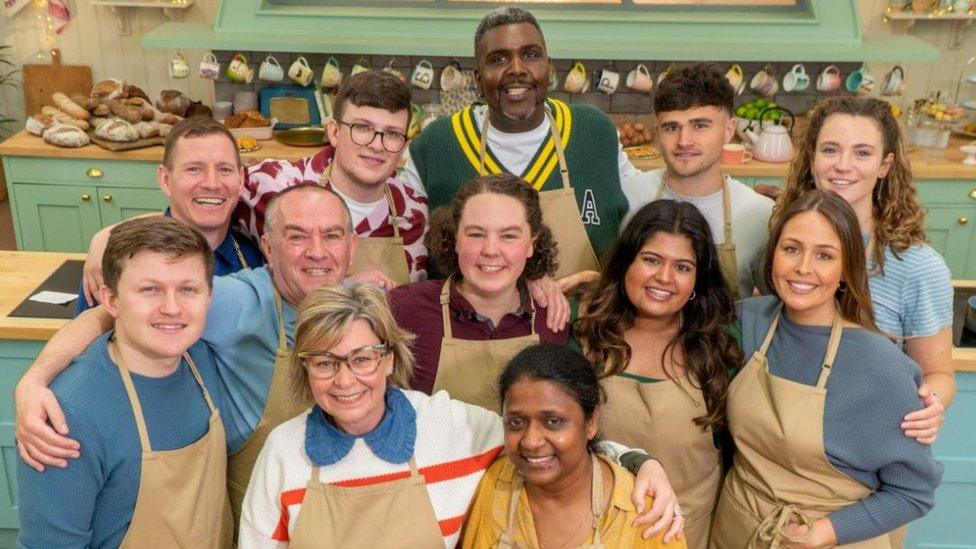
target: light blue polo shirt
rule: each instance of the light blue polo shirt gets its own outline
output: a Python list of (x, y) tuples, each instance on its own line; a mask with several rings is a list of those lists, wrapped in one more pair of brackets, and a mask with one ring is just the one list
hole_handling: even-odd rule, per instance
[[(236, 427), (240, 432), (251, 433), (261, 418), (270, 388), (278, 339), (278, 316), (275, 306), (273, 281), (266, 266), (214, 278), (213, 298), (202, 339), (210, 345), (216, 356), (217, 370), (228, 391), (229, 403), (233, 408), (228, 418), (245, 423)], [(282, 303), (288, 347), (292, 347), (297, 311), (282, 298)]]

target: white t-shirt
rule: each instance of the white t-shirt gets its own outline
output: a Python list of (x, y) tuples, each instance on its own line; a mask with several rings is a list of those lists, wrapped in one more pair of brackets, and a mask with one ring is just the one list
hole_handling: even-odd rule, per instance
[[(736, 250), (740, 297), (750, 297), (761, 280), (761, 262), (768, 235), (768, 224), (774, 202), (769, 198), (759, 194), (735, 179), (725, 176), (729, 187), (732, 216), (732, 237)], [(665, 168), (640, 173), (622, 180), (622, 188), (629, 203), (629, 210), (621, 225), (622, 230), (639, 209), (654, 200), (660, 186)], [(666, 186), (661, 194), (661, 198), (670, 199), (691, 203), (699, 209), (708, 223), (716, 245), (724, 242), (724, 212), (721, 191), (705, 196), (686, 196), (675, 193)]]
[[(489, 125), (487, 145), (505, 169), (514, 174), (522, 174), (543, 142), (550, 135), (550, 123), (547, 116), (539, 126), (529, 131), (514, 133), (507, 133), (493, 128)], [(409, 185), (422, 190), (426, 195), (426, 189), (407, 149), (405, 153), (406, 163), (400, 177)], [(631, 163), (627, 155), (622, 149), (618, 138), (618, 168), (621, 179), (641, 173)], [(480, 105), (473, 110), (479, 129), (483, 126), (488, 106)]]

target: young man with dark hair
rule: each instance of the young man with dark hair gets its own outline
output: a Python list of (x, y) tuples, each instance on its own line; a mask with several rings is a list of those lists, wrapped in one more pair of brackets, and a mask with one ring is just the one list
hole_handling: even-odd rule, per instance
[(155, 216), (125, 221), (113, 229), (102, 261), (105, 283), (101, 288), (101, 302), (115, 320), (115, 330), (98, 338), (50, 385), (82, 450), (70, 467), (40, 473), (20, 459), (17, 470), (21, 547), (116, 547), (123, 543), (130, 546), (191, 547), (230, 547), (231, 522), (225, 482), (227, 451), (242, 444), (244, 435), (236, 429), (211, 350), (199, 341), (211, 299), (213, 257), (209, 243), (199, 232), (176, 220)]
[(620, 223), (627, 210), (627, 202), (620, 188), (620, 178), (637, 173), (620, 146), (615, 126), (603, 112), (586, 105), (566, 103), (546, 97), (554, 70), (538, 21), (524, 8), (508, 6), (492, 11), (483, 18), (475, 33), (475, 83), (486, 105), (473, 105), (434, 122), (411, 143), (408, 161), (401, 177), (426, 192), (431, 208), (448, 204), (461, 186), (477, 175), (506, 172), (518, 175), (539, 191), (544, 215), (560, 245), (559, 276), (598, 268), (597, 260), (617, 238)]
[(751, 296), (759, 281), (761, 256), (768, 236), (768, 222), (773, 204), (772, 200), (755, 192), (737, 180), (722, 174), (720, 164), (723, 145), (731, 140), (736, 130), (736, 120), (732, 115), (734, 91), (718, 67), (710, 63), (694, 63), (673, 68), (659, 85), (654, 95), (654, 108), (658, 141), (666, 167), (638, 174), (623, 181), (623, 188), (630, 205), (627, 219), (650, 201), (661, 198), (691, 202), (701, 211), (708, 222), (718, 250), (723, 276), (734, 294), (741, 298)]
[[(244, 171), (233, 135), (220, 123), (208, 117), (191, 117), (175, 125), (165, 141), (163, 163), (157, 167), (157, 179), (161, 190), (168, 197), (170, 206), (162, 213), (194, 228), (203, 234), (214, 253), (214, 273), (219, 276), (264, 265), (264, 258), (255, 241), (245, 234), (231, 228), (232, 213), (237, 206), (243, 183)], [(93, 237), (85, 267), (85, 274), (76, 304), (76, 316), (96, 302), (102, 278), (101, 259), (111, 226), (103, 229)]]
[(253, 235), (262, 234), (266, 206), (271, 197), (289, 187), (302, 184), (320, 184), (338, 193), (351, 211), (354, 228), (359, 237), (359, 247), (350, 274), (376, 268), (397, 284), (426, 279), (427, 251), (423, 244), (423, 234), (428, 215), (426, 199), (422, 192), (396, 177), (395, 172), (406, 144), (406, 133), (411, 113), (409, 88), (398, 78), (385, 72), (371, 70), (349, 77), (342, 82), (334, 99), (333, 118), (325, 125), (330, 144), (314, 156), (294, 162), (270, 159), (250, 167), (237, 214)]

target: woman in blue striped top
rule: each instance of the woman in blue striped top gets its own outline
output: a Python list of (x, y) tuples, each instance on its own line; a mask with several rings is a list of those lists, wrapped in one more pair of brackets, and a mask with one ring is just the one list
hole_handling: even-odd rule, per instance
[(955, 393), (955, 381), (951, 358), (952, 305), (953, 295), (950, 273), (941, 255), (926, 244), (923, 208), (919, 202), (897, 123), (886, 102), (874, 99), (843, 97), (822, 102), (812, 114), (808, 131), (793, 162), (785, 189), (777, 201), (772, 223), (790, 203), (811, 188), (836, 192), (851, 205), (857, 216), (865, 243), (868, 260), (870, 293), (878, 328), (901, 344), (905, 353), (921, 366), (925, 378), (918, 392), (925, 404), (925, 409), (905, 416), (902, 427), (907, 435), (927, 444), (934, 442)]

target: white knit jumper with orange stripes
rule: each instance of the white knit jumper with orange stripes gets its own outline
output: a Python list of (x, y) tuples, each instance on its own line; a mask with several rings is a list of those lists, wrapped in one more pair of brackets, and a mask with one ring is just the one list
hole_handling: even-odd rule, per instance
[[(453, 548), (458, 541), (462, 523), (484, 472), (502, 451), (502, 424), (498, 414), (454, 400), (443, 390), (431, 396), (415, 391), (403, 391), (417, 415), (417, 435), (414, 455), (419, 471), (425, 478), (429, 495), (447, 548)], [(283, 547), (292, 535), (313, 465), (304, 451), (307, 412), (282, 424), (272, 431), (256, 463), (243, 505), (240, 544), (241, 549)], [(335, 464), (320, 469), (320, 482), (343, 486), (364, 486), (406, 477), (410, 474), (408, 464), (392, 464), (376, 456), (362, 439), (357, 439), (348, 455)]]

